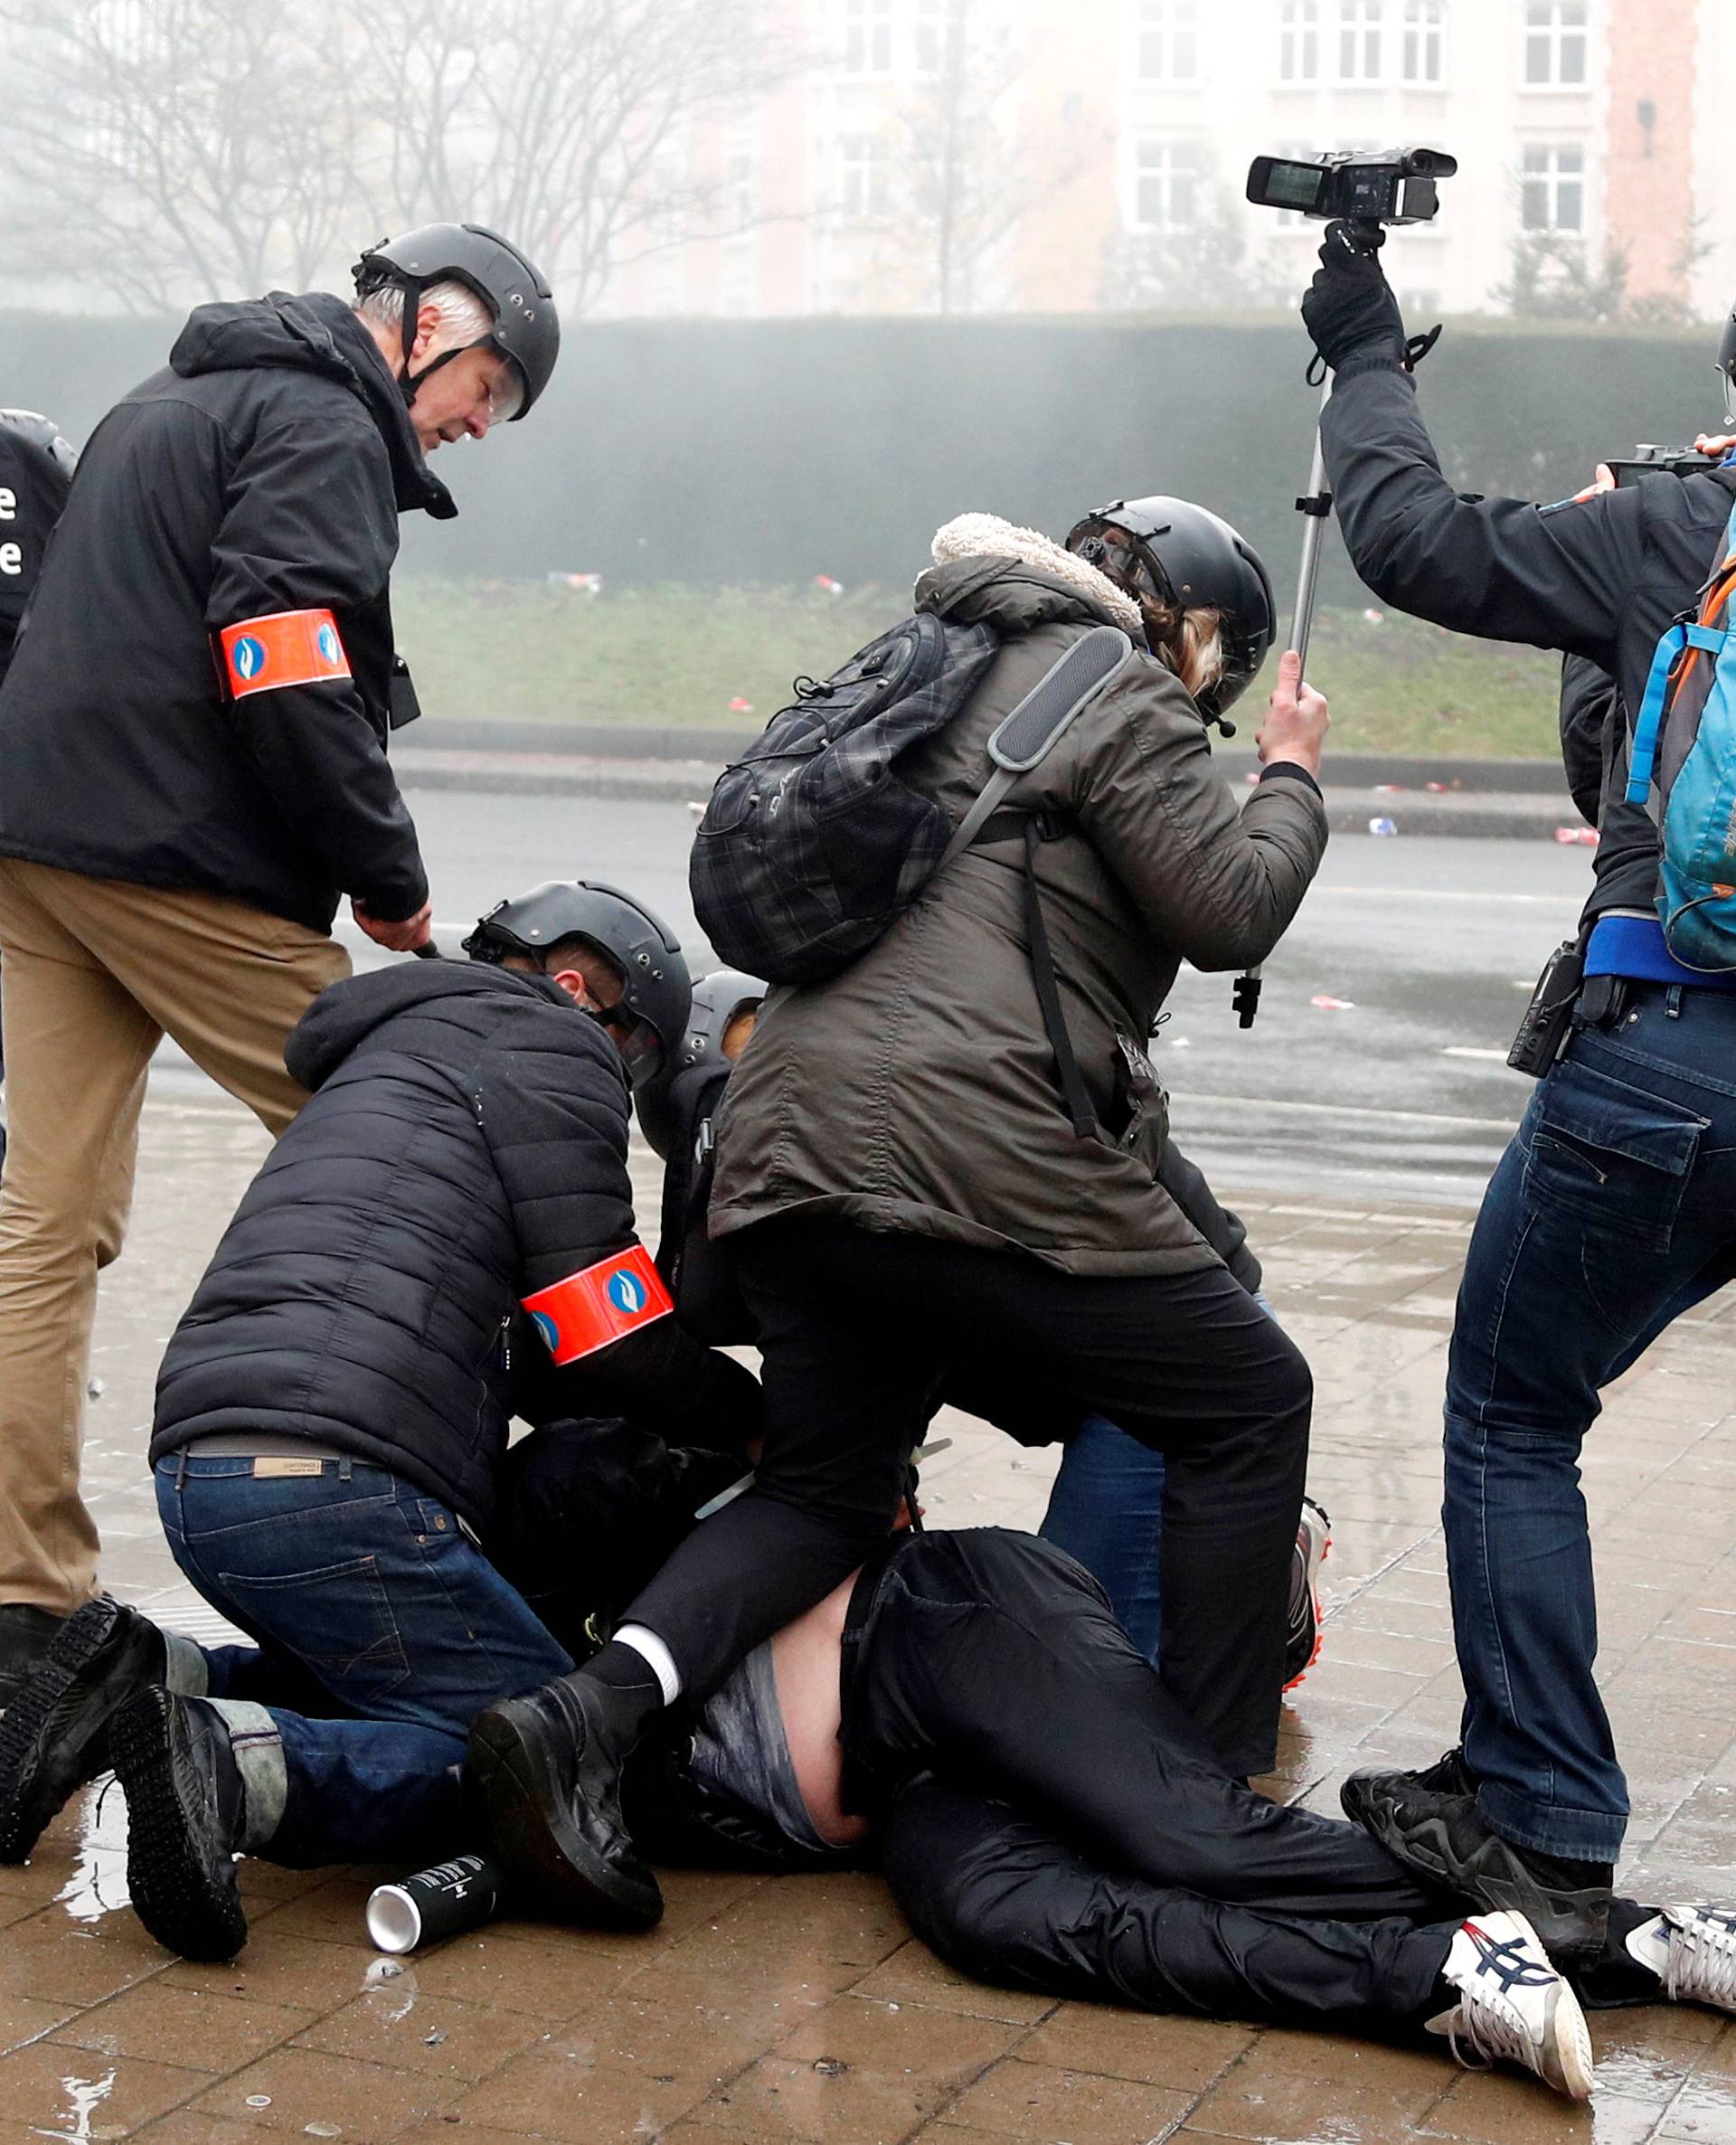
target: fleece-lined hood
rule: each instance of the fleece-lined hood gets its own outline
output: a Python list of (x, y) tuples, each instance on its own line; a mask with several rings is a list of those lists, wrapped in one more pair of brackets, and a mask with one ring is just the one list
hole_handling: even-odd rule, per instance
[[(962, 594), (967, 587), (986, 586), (1003, 572), (1022, 566), (1033, 571), (1036, 581), (1071, 594), (1091, 610), (1125, 629), (1141, 648), (1146, 645), (1145, 627), (1137, 604), (1097, 568), (1042, 533), (986, 512), (969, 512), (955, 517), (936, 533), (930, 550), (937, 572), (924, 574), (916, 586), (920, 608), (952, 608), (924, 600), (933, 593)], [(992, 566), (1001, 571), (973, 575), (949, 570)]]
[(422, 507), (435, 519), (453, 518), (458, 510), (445, 486), (429, 470), (400, 390), (369, 331), (348, 305), (329, 292), (295, 295), (274, 291), (259, 299), (210, 303), (194, 308), (169, 354), (172, 370), (187, 379), (212, 372), (272, 367), (313, 373), (345, 384), (365, 402), (388, 449), (399, 512)]
[(315, 1000), (289, 1034), (284, 1055), (289, 1072), (305, 1087), (315, 1092), (376, 1028), (407, 1011), (437, 998), (501, 994), (542, 996), (564, 1007), (571, 1003), (553, 981), (482, 963), (442, 959), (411, 961), (353, 976), (330, 987)]

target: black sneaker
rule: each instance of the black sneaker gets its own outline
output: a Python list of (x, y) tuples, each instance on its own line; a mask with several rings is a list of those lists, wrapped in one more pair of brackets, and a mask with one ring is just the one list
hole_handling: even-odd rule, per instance
[(222, 1716), (209, 1704), (148, 1686), (116, 1715), (109, 1734), (113, 1762), (127, 1800), (128, 1820), (127, 1877), (133, 1908), (152, 1936), (166, 1948), (191, 1961), (228, 1961), (246, 1944), (247, 1923), (236, 1884), (234, 1857), (244, 1838), (245, 1791)]
[(1318, 1591), (1318, 1576), (1331, 1546), (1331, 1521), (1325, 1507), (1305, 1496), (1294, 1548), (1289, 1589), (1284, 1690), (1297, 1688), (1319, 1658), (1322, 1643), (1322, 1613)]
[(42, 1662), (67, 1620), (26, 1603), (0, 1603), (0, 1709), (9, 1708)]
[(108, 1598), (87, 1603), (60, 1626), (42, 1664), (0, 1720), (0, 1864), (21, 1864), (32, 1854), (41, 1834), (78, 1788), (108, 1768), (108, 1726), (118, 1710), (145, 1685), (163, 1681), (168, 1654), (162, 1634), (146, 1617)]
[(661, 1919), (665, 1906), (656, 1877), (635, 1851), (620, 1806), (620, 1771), (642, 1715), (633, 1707), (631, 1731), (624, 1729), (618, 1693), (580, 1670), (486, 1710), (471, 1725), (465, 1773), (467, 1789), (481, 1802), (495, 1847), (509, 1869), (526, 1882), (532, 1896), (551, 1900), (579, 1922), (620, 1929), (648, 1929)]
[(1486, 1910), (1516, 1913), (1531, 1923), (1550, 1956), (1564, 1967), (1589, 1966), (1603, 1951), (1612, 1895), (1614, 1866), (1560, 1859), (1513, 1845), (1493, 1830), (1477, 1810), (1472, 1781), (1456, 1751), (1422, 1773), (1371, 1769), (1353, 1774), (1344, 1784), (1340, 1799), (1344, 1811), (1414, 1873)]

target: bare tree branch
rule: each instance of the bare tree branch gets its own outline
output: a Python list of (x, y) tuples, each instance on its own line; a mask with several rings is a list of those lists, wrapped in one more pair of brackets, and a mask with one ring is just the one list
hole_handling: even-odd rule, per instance
[(382, 204), (384, 223), (472, 219), (495, 225), (525, 249), (554, 279), (564, 310), (580, 315), (595, 305), (624, 257), (722, 231), (725, 180), (693, 167), (688, 153), (695, 127), (750, 102), (792, 62), (771, 45), (760, 0), (478, 0), (460, 10), (435, 0), (339, 0), (362, 57), (358, 77), (388, 156), (369, 197)]
[(345, 151), (352, 118), (349, 88), (325, 0), (0, 0), (0, 28), (10, 46), (13, 98), (0, 147), (14, 203), (0, 249), (9, 268), (55, 274), (101, 291), (133, 310), (161, 310), (215, 292), (253, 292), (274, 281), (305, 282), (331, 254), (353, 194)]
[(1014, 46), (978, 0), (948, 0), (932, 24), (925, 72), (897, 116), (908, 146), (901, 231), (907, 242), (927, 254), (931, 302), (939, 313), (969, 310), (978, 300), (978, 279), (984, 265), (1039, 200), (1073, 183), (1086, 165), (1085, 147), (1075, 127), (1063, 127), (1057, 139), (1038, 142), (1021, 133), (1016, 95), (1032, 62), (1030, 51)]

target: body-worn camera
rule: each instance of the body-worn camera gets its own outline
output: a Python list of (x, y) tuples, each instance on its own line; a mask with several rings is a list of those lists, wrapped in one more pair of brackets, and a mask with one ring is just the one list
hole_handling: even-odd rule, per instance
[(1437, 183), (1457, 173), (1457, 159), (1444, 151), (1415, 147), (1376, 152), (1334, 152), (1311, 159), (1259, 156), (1250, 165), (1247, 186), (1249, 202), (1322, 220), (1401, 226), (1429, 222), (1439, 209)]
[(1682, 477), (1708, 471), (1718, 467), (1717, 459), (1690, 448), (1678, 448), (1651, 443), (1637, 444), (1631, 458), (1624, 459), (1610, 458), (1608, 465), (1618, 488), (1628, 488), (1648, 476), (1665, 475)]

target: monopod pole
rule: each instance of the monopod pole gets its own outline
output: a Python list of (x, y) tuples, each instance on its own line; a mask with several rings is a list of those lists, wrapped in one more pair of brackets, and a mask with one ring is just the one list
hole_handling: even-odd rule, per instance
[[(1297, 500), (1297, 508), (1306, 520), (1292, 629), (1288, 646), (1301, 657), (1304, 676), (1317, 600), (1317, 590), (1326, 525), (1333, 503), (1327, 487), (1321, 429), (1317, 419), (1315, 434), (1313, 454), (1307, 493)], [(1322, 416), (1333, 389), (1330, 375), (1322, 390), (1320, 411)]]
[[(1298, 686), (1304, 678), (1317, 599), (1317, 591), (1326, 524), (1331, 511), (1331, 495), (1327, 487), (1320, 424), (1317, 418), (1307, 493), (1296, 500), (1297, 508), (1306, 518), (1292, 629), (1287, 646), (1297, 652), (1301, 659)], [(1232, 995), (1232, 1004), (1241, 1029), (1251, 1027), (1257, 1012), (1262, 980), (1260, 966), (1255, 966), (1239, 976)], [(1323, 387), (1320, 406), (1321, 415), (1333, 390), (1330, 374)]]

